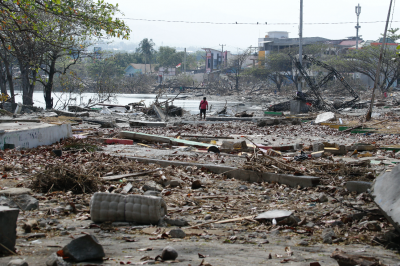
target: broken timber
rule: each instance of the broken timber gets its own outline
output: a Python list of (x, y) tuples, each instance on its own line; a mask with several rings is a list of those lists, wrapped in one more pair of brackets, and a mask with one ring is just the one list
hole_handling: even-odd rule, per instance
[(160, 170), (161, 170), (161, 168), (157, 168), (157, 169), (149, 171), (133, 173), (117, 175), (109, 176), (100, 177), (104, 180), (109, 180), (107, 181), (122, 179), (122, 178), (131, 177), (141, 176), (156, 172)]
[(213, 145), (205, 143), (198, 142), (185, 140), (181, 139), (165, 137), (161, 136), (142, 133), (125, 131), (121, 131), (123, 132), (120, 132), (119, 137), (125, 139), (130, 139), (144, 141), (164, 143), (167, 143), (178, 146), (191, 146), (203, 148), (208, 148), (212, 146), (218, 147), (217, 145)]

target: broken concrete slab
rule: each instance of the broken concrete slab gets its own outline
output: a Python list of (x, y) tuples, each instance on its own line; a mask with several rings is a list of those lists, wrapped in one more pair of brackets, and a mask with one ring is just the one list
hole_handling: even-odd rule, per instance
[(86, 235), (73, 240), (67, 245), (62, 249), (64, 257), (66, 257), (70, 260), (77, 262), (89, 261), (98, 260), (102, 260), (105, 255), (103, 247), (99, 243), (96, 237), (92, 235)]
[(25, 260), (21, 259), (14, 259), (10, 261), (7, 265), (8, 266), (29, 266), (28, 264)]
[(375, 180), (372, 189), (371, 193), (373, 197), (375, 202), (378, 206), (382, 212), (385, 217), (392, 223), (396, 230), (400, 232), (400, 174), (400, 165), (398, 165), (391, 170), (392, 171), (387, 171), (378, 176)]
[(164, 122), (160, 122), (142, 121), (129, 121), (130, 128), (131, 127), (162, 127), (166, 127), (167, 125), (168, 124)]
[(351, 192), (355, 191), (358, 193), (362, 193), (366, 192), (371, 189), (372, 185), (372, 183), (371, 182), (359, 181), (348, 181), (346, 184), (346, 189)]
[(257, 220), (272, 219), (282, 219), (288, 217), (294, 213), (292, 211), (284, 210), (271, 210), (273, 211), (268, 211), (260, 214), (253, 219)]
[(21, 195), (17, 195), (10, 197), (0, 196), (0, 205), (5, 206), (7, 206), (11, 208), (19, 208), (25, 211), (35, 210), (39, 208), (39, 201), (35, 198), (27, 194), (19, 194)]
[(45, 145), (50, 145), (61, 140), (62, 139), (72, 137), (72, 133), (71, 124), (64, 124), (58, 125), (54, 124), (32, 123), (0, 123), (0, 130), (4, 130), (4, 132), (1, 136), (0, 141), (0, 149), (4, 149), (4, 144), (14, 144), (16, 148), (34, 148), (38, 146)]
[(321, 123), (326, 122), (332, 121), (336, 119), (336, 117), (335, 113), (331, 112), (324, 112), (326, 113), (319, 114), (316, 119), (315, 122), (317, 124)]
[(32, 190), (27, 188), (11, 188), (4, 190), (0, 190), (0, 195), (9, 196), (13, 196), (25, 194), (32, 194)]
[(17, 221), (19, 213), (19, 209), (11, 208), (3, 206), (0, 206), (0, 245), (0, 253), (8, 254), (10, 251), (14, 252), (14, 248), (16, 241), (16, 235)]
[(156, 105), (151, 106), (153, 107), (153, 109), (157, 115), (160, 120), (162, 121), (166, 121), (167, 116), (165, 114), (161, 108)]

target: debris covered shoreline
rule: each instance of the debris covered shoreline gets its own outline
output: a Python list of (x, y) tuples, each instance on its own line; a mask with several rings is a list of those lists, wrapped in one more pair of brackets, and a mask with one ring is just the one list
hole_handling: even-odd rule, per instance
[[(247, 263), (287, 263), (291, 265), (307, 265), (312, 261), (334, 265), (339, 257), (360, 261), (354, 254), (373, 257), (385, 265), (396, 265), (400, 240), (400, 235), (370, 195), (375, 179), (381, 174), (395, 169), (400, 161), (397, 132), (399, 116), (395, 107), (372, 120), (361, 125), (354, 115), (338, 114), (331, 120), (316, 124), (316, 117), (322, 113), (311, 113), (296, 117), (285, 115), (276, 117), (255, 115), (251, 120), (214, 121), (172, 117), (166, 121), (156, 118), (148, 125), (132, 125), (133, 120), (110, 114), (89, 113), (89, 118), (55, 115), (51, 118), (40, 118), (40, 113), (30, 117), (57, 124), (72, 123), (72, 137), (50, 145), (43, 145), (29, 149), (12, 148), (1, 151), (0, 205), (21, 209), (17, 223), (16, 256), (27, 259), (32, 255), (38, 263), (29, 261), (29, 265), (42, 265), (56, 251), (58, 255), (57, 260), (68, 265), (68, 258), (58, 251), (75, 239), (89, 234), (95, 237), (83, 240), (103, 245), (105, 264), (138, 264), (162, 261), (162, 251), (167, 246), (173, 246), (180, 255), (172, 260), (178, 265), (245, 265), (245, 260), (227, 254), (239, 247), (255, 254)], [(142, 224), (130, 221), (109, 221), (95, 224), (91, 220), (91, 198), (98, 192), (124, 196), (139, 195), (162, 198), (167, 207), (167, 215), (156, 224)], [(302, 179), (313, 178), (317, 183), (303, 183)], [(0, 257), (1, 264), (10, 261), (7, 257)], [(322, 250), (321, 256), (316, 255), (314, 250)], [(160, 165), (157, 161), (166, 163), (170, 166)], [(336, 248), (350, 253), (340, 253)], [(237, 262), (229, 262), (232, 256)]]

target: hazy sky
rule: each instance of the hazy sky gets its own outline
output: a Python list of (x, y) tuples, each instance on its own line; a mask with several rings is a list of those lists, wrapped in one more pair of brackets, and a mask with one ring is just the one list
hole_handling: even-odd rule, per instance
[[(234, 0), (205, 0), (201, 1), (185, 0), (105, 0), (110, 3), (117, 4), (125, 16), (121, 16), (132, 30), (130, 41), (136, 43), (145, 38), (151, 38), (157, 46), (164, 45), (182, 47), (186, 46), (220, 48), (219, 44), (226, 44), (226, 49), (234, 52), (239, 48), (253, 47), (258, 45), (258, 38), (263, 36), (269, 31), (289, 31), (289, 37), (297, 37), (299, 20), (300, 0), (260, 0), (256, 1)], [(386, 21), (390, 0), (337, 0), (333, 1), (317, 0), (304, 0), (304, 22), (303, 37), (322, 37), (332, 39), (339, 39), (356, 35), (356, 20), (355, 7), (359, 2), (361, 6), (360, 25), (360, 33), (364, 40), (376, 40), (384, 30), (385, 23), (364, 23), (362, 22)], [(264, 25), (222, 25), (135, 21), (128, 18), (155, 20), (174, 20), (194, 22), (259, 23)], [(392, 9), (393, 19), (392, 28), (400, 27), (400, 22), (394, 22), (400, 20), (400, 1)], [(344, 22), (354, 22), (347, 24), (319, 24), (311, 25), (306, 23), (341, 23)], [(292, 25), (273, 25), (276, 23), (295, 23)]]

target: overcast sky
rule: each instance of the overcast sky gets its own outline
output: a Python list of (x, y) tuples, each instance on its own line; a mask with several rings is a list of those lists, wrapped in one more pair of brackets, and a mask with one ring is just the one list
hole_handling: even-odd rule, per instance
[[(132, 30), (130, 42), (138, 43), (144, 38), (151, 38), (158, 46), (165, 45), (179, 47), (208, 47), (218, 49), (220, 44), (226, 44), (226, 49), (234, 52), (241, 48), (258, 45), (258, 38), (266, 35), (268, 31), (289, 31), (289, 37), (297, 38), (298, 34), (300, 0), (260, 0), (256, 1), (234, 0), (205, 0), (201, 1), (185, 0), (105, 0), (112, 4), (118, 4), (125, 16), (121, 16)], [(333, 1), (315, 0), (304, 0), (304, 22), (303, 37), (322, 37), (330, 39), (340, 39), (356, 35), (356, 20), (355, 7), (359, 2), (361, 6), (360, 25), (360, 34), (364, 40), (376, 40), (384, 30), (385, 23), (364, 23), (362, 22), (386, 21), (390, 0), (337, 0)], [(222, 25), (135, 21), (128, 18), (155, 20), (175, 20), (193, 22), (258, 23), (265, 25)], [(395, 21), (400, 20), (400, 1), (392, 10), (393, 17), (392, 28), (400, 27), (400, 23)], [(311, 25), (306, 23), (340, 23), (343, 22), (354, 22), (349, 24), (319, 24)], [(276, 23), (295, 23), (292, 25), (273, 25)]]

